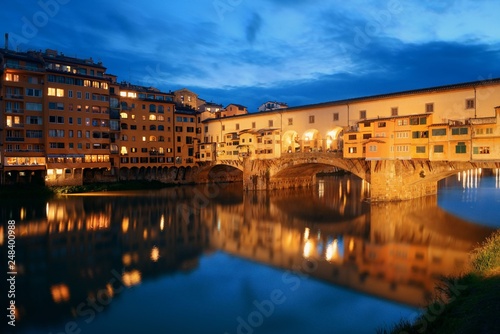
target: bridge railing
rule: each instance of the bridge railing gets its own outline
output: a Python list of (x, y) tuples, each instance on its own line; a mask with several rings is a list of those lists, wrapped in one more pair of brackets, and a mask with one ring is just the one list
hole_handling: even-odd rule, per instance
[(343, 152), (341, 151), (324, 151), (322, 152), (318, 151), (315, 151), (311, 152), (296, 152), (292, 153), (284, 152), (281, 154), (281, 158), (298, 158), (296, 159), (304, 158), (304, 159), (316, 157), (319, 158), (319, 157), (324, 158), (343, 158)]

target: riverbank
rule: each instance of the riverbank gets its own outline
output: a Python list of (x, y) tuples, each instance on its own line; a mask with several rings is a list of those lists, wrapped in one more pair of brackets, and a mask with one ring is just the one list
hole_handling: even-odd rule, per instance
[(10, 186), (4, 186), (0, 188), (0, 198), (33, 197), (50, 197), (59, 194), (69, 194), (88, 193), (114, 191), (139, 190), (161, 189), (165, 188), (178, 186), (180, 184), (169, 184), (156, 181), (120, 181), (122, 182), (104, 183), (96, 183), (74, 186), (53, 186), (49, 187), (42, 185), (34, 185), (30, 184)]
[(472, 253), (471, 268), (469, 272), (460, 277), (453, 277), (443, 278), (440, 285), (436, 289), (436, 297), (426, 308), (418, 318), (413, 322), (403, 319), (391, 329), (379, 329), (377, 333), (389, 334), (438, 333), (500, 333), (500, 230), (497, 231)]

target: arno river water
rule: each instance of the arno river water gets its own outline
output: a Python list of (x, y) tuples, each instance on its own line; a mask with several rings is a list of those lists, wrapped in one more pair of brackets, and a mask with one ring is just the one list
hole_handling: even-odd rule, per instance
[[(465, 173), (442, 181), (438, 195), (407, 202), (368, 204), (369, 186), (351, 175), (321, 177), (315, 188), (244, 194), (240, 186), (233, 184), (172, 188), (160, 190), (70, 196), (45, 200), (2, 200), (1, 220), (16, 220), (16, 262), (15, 301), (17, 308), (16, 329), (4, 325), (5, 330), (20, 333), (369, 333), (373, 333), (379, 328), (389, 326), (403, 318), (414, 318), (432, 294), (435, 282), (440, 276), (458, 274), (467, 267), (469, 251), (500, 226), (497, 210), (500, 200), (500, 178), (492, 171)], [(7, 245), (3, 237), (2, 249)]]

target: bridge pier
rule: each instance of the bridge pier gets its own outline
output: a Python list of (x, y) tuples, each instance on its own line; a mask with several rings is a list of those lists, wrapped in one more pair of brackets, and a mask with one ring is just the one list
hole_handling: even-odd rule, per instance
[(395, 201), (408, 200), (437, 194), (437, 180), (430, 177), (432, 169), (430, 164), (423, 163), (419, 164), (411, 161), (397, 160), (386, 160), (382, 161), (371, 161), (371, 184), (370, 189), (371, 193), (370, 197), (371, 201), (377, 202), (382, 201)]

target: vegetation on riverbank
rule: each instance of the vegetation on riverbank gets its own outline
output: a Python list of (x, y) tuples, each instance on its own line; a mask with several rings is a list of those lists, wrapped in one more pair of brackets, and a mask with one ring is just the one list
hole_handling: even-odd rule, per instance
[(382, 329), (376, 333), (407, 334), (421, 333), (500, 333), (500, 230), (498, 230), (479, 247), (472, 252), (471, 268), (469, 272), (460, 277), (452, 278), (443, 278), (437, 289), (435, 298), (415, 321), (402, 320), (390, 330)]
[(55, 194), (72, 194), (83, 193), (96, 192), (119, 191), (138, 190), (142, 190), (161, 189), (169, 187), (176, 186), (176, 184), (170, 184), (164, 183), (157, 181), (125, 181), (110, 183), (95, 183), (78, 186), (67, 186), (49, 187)]

